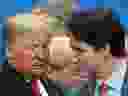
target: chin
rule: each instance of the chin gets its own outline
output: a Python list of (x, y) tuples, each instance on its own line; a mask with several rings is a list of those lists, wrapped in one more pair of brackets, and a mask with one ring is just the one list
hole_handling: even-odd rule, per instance
[(107, 76), (104, 72), (97, 72), (96, 75), (96, 79), (107, 79), (108, 78), (108, 74)]

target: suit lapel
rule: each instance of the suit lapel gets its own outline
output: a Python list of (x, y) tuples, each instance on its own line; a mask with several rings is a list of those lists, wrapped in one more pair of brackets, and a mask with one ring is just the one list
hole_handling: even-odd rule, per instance
[(42, 82), (48, 94), (48, 96), (63, 96), (63, 92), (61, 88), (55, 84), (50, 80), (43, 80)]
[(125, 74), (124, 79), (121, 90), (121, 96), (127, 96), (128, 94), (128, 90), (127, 92), (128, 88), (128, 64), (126, 70)]

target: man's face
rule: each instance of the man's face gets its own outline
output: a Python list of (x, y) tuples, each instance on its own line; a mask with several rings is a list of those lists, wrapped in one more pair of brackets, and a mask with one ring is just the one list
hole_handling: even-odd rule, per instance
[[(80, 79), (80, 75), (81, 73), (84, 74), (80, 71), (84, 71), (86, 72), (90, 70), (92, 71), (96, 71), (95, 70), (94, 66), (102, 64), (103, 66), (107, 64), (105, 64), (105, 58), (103, 57), (110, 55), (109, 52), (110, 52), (109, 48), (97, 48), (97, 49), (92, 46), (88, 45), (87, 44), (80, 41), (76, 40), (73, 39), (72, 35), (66, 35), (66, 33), (59, 33), (55, 32), (57, 33), (52, 34), (49, 44), (48, 49), (49, 47), (49, 60), (51, 68), (53, 65), (54, 67), (52, 68), (57, 68), (58, 72), (56, 72), (56, 70), (50, 74), (49, 73), (49, 78), (58, 79), (62, 80), (63, 79), (76, 79)], [(73, 74), (75, 73), (74, 77), (72, 77), (72, 73)], [(87, 77), (87, 75), (85, 72), (86, 76), (83, 77)], [(66, 75), (68, 71), (68, 73), (70, 74)]]
[[(14, 17), (10, 17), (8, 18), (9, 34), (10, 34), (9, 41), (9, 52), (10, 54), (9, 59), (9, 63), (14, 64), (16, 64), (17, 71), (24, 72), (31, 72), (32, 70), (32, 47), (34, 42), (32, 41), (42, 41), (42, 43), (46, 42), (47, 36), (47, 28), (48, 30), (47, 22), (48, 20), (44, 18), (47, 18), (46, 11), (43, 11), (45, 12), (41, 14), (42, 16), (42, 18), (38, 12), (40, 10), (35, 10), (34, 9), (33, 14), (28, 13), (24, 14), (18, 14)], [(41, 25), (40, 23), (42, 19), (43, 23)], [(45, 31), (41, 33), (40, 30)], [(25, 20), (28, 19), (30, 20)]]
[[(72, 37), (71, 33), (67, 35), (65, 32), (57, 33), (59, 32), (55, 32), (51, 34), (51, 36), (50, 41), (48, 46), (49, 50), (49, 67), (53, 70), (47, 74), (49, 79), (54, 80), (58, 80), (62, 83), (61, 81), (63, 81), (63, 84), (70, 86), (80, 86), (78, 85), (82, 82), (80, 81), (85, 81), (89, 79), (95, 79), (95, 71), (97, 72), (101, 72), (104, 73), (109, 71), (111, 71), (107, 69), (111, 69), (111, 59), (107, 59), (109, 60), (108, 62), (105, 56), (108, 56), (110, 51), (108, 49), (106, 46), (107, 50), (104, 48), (100, 48), (96, 49), (96, 48), (90, 45), (88, 45), (84, 42), (81, 42)], [(103, 75), (100, 73), (100, 77), (101, 76)]]

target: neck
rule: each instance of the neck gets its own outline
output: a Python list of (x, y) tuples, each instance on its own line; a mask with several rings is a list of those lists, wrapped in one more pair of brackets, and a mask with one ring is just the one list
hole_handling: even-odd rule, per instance
[(106, 59), (104, 64), (99, 64), (97, 65), (96, 74), (96, 79), (99, 80), (110, 80), (112, 77), (112, 58), (107, 58), (107, 61)]

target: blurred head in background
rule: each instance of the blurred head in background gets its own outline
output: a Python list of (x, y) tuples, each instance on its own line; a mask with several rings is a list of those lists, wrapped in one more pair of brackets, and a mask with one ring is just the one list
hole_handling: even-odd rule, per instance
[[(9, 59), (9, 63), (12, 64), (16, 64), (16, 67), (17, 71), (24, 72), (31, 72), (32, 70), (32, 41), (34, 40), (38, 40), (42, 39), (40, 38), (41, 34), (40, 33), (40, 28), (41, 30), (46, 30), (47, 32), (47, 21), (49, 20), (45, 20), (47, 18), (47, 13), (45, 9), (42, 12), (42, 9), (38, 8), (34, 8), (36, 9), (33, 9), (32, 13), (17, 13), (16, 16), (12, 16), (8, 17), (8, 22), (7, 26), (9, 34), (8, 43), (9, 41), (8, 45), (9, 53), (8, 51)], [(44, 20), (44, 21), (42, 25), (40, 24), (41, 20)], [(41, 28), (40, 26), (43, 26), (42, 29)], [(42, 15), (42, 17), (39, 16)], [(44, 36), (43, 34), (41, 35)], [(26, 21), (27, 19), (27, 23)], [(43, 37), (42, 38), (44, 39)]]

